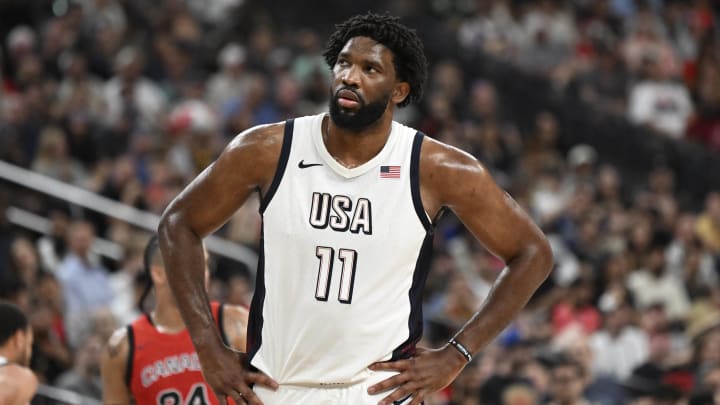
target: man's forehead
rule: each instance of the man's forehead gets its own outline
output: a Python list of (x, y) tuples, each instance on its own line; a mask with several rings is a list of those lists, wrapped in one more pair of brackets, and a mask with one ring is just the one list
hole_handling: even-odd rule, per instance
[(387, 54), (387, 57), (392, 57), (392, 53), (390, 49), (381, 43), (372, 38), (365, 36), (356, 36), (348, 39), (340, 53), (355, 52), (360, 52), (381, 58), (383, 57), (383, 54)]

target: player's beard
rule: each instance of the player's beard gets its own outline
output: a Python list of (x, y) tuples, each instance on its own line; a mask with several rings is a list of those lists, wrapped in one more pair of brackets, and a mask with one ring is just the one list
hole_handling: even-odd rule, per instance
[(334, 124), (341, 128), (353, 131), (361, 130), (368, 127), (376, 122), (381, 118), (387, 107), (391, 96), (390, 92), (383, 94), (378, 101), (374, 102), (368, 103), (358, 95), (359, 107), (355, 110), (346, 109), (340, 106), (338, 102), (340, 89), (335, 94), (331, 94), (329, 105), (329, 112)]

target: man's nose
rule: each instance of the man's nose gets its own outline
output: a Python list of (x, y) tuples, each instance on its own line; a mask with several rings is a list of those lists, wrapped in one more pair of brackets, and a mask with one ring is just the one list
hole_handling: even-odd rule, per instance
[(352, 86), (356, 86), (359, 82), (359, 71), (356, 65), (351, 66), (343, 72), (342, 80), (344, 84)]

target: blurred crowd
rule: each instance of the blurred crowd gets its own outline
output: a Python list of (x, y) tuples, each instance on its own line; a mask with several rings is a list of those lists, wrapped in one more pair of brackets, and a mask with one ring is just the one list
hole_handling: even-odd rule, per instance
[[(476, 155), (546, 232), (555, 251), (556, 269), (519, 318), (466, 368), (457, 381), (425, 403), (430, 405), (521, 404), (710, 404), (720, 399), (720, 190), (707, 190), (704, 202), (685, 199), (671, 167), (661, 161), (642, 179), (611, 164), (590, 145), (574, 143), (551, 110), (534, 111), (531, 126), (521, 126), (493, 81), (471, 75), (461, 56), (476, 53), (518, 66), (551, 82), (555, 91), (575, 94), (590, 107), (615, 114), (669, 137), (699, 142), (720, 153), (720, 45), (718, 4), (710, 0), (432, 1), (393, 0), (384, 2), (357, 1), (353, 7), (392, 11), (415, 21), (430, 55), (430, 78), (422, 104), (397, 111), (396, 119)], [(276, 13), (286, 2), (163, 0), (55, 0), (51, 2), (0, 2), (0, 30), (3, 38), (0, 69), (0, 159), (158, 215), (185, 184), (211, 162), (234, 135), (251, 126), (326, 110), (330, 73), (320, 54), (327, 34), (346, 14), (327, 16), (323, 24), (304, 25), (301, 17)], [(148, 281), (143, 271), (142, 251), (149, 234), (127, 223), (0, 181), (0, 297), (15, 302), (29, 315), (36, 335), (32, 367), (43, 382), (100, 399), (99, 362), (102, 346), (114, 329), (141, 314), (137, 300)], [(425, 295), (425, 345), (440, 346), (479, 307), (503, 265), (473, 239), (450, 213), (438, 222), (435, 256)], [(247, 306), (253, 291), (253, 275), (246, 266), (218, 256), (211, 260), (211, 298)], [(257, 249), (260, 223), (257, 199), (250, 201), (218, 232), (225, 238)], [(6, 208), (21, 207), (50, 219), (50, 231), (42, 235), (11, 224)], [(122, 258), (108, 259), (91, 248), (98, 237), (122, 246)], [(435, 57), (443, 46), (457, 50), (457, 57)]]

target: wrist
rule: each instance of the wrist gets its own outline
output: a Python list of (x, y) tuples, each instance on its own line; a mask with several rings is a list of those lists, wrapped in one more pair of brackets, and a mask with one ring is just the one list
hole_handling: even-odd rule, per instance
[(461, 358), (466, 364), (472, 362), (472, 354), (467, 347), (460, 342), (455, 338), (451, 338), (448, 342), (448, 346), (451, 346), (452, 350), (456, 352), (457, 356)]

